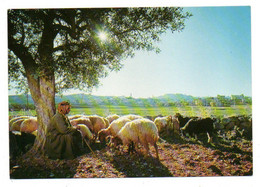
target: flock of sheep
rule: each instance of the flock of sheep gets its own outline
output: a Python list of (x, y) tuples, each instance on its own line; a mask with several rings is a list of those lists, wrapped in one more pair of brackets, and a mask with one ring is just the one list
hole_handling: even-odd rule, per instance
[[(189, 134), (191, 135), (203, 133), (207, 134), (208, 138), (208, 143), (212, 143), (212, 136), (216, 130), (214, 126), (215, 120), (210, 118), (197, 118), (184, 117), (178, 113), (173, 116), (156, 117), (155, 119), (150, 119), (137, 115), (132, 114), (121, 116), (115, 115), (117, 114), (107, 116), (106, 118), (94, 115), (95, 116), (79, 115), (69, 116), (70, 123), (80, 131), (86, 143), (91, 145), (97, 141), (111, 145), (117, 146), (118, 144), (129, 145), (129, 152), (134, 150), (135, 145), (140, 144), (145, 148), (146, 157), (149, 153), (149, 144), (155, 147), (157, 160), (159, 159), (157, 143), (159, 136), (164, 135), (177, 137), (181, 134)], [(38, 125), (36, 117), (26, 116), (14, 117), (9, 121), (10, 133), (14, 134), (21, 133), (31, 134), (36, 137)]]

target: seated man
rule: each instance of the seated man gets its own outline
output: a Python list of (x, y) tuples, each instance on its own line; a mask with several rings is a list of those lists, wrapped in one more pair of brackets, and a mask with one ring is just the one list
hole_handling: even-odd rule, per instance
[(52, 159), (72, 159), (79, 155), (82, 149), (82, 139), (81, 134), (80, 132), (76, 130), (76, 128), (71, 125), (69, 120), (67, 116), (66, 116), (70, 111), (70, 105), (68, 102), (64, 101), (58, 104), (58, 111), (51, 119), (50, 123), (49, 123), (47, 128), (46, 139), (45, 150), (47, 155)]

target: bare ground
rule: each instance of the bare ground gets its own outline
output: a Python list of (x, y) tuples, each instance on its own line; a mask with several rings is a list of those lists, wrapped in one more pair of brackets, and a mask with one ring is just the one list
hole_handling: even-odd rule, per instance
[(166, 137), (164, 141), (158, 141), (159, 154), (160, 160), (155, 159), (155, 151), (153, 147), (150, 147), (151, 156), (143, 157), (143, 149), (140, 145), (137, 153), (128, 154), (126, 146), (123, 151), (98, 144), (93, 145), (94, 154), (87, 149), (85, 154), (72, 160), (52, 160), (42, 156), (36, 157), (28, 153), (21, 156), (14, 160), (10, 160), (10, 179), (55, 178), (113, 178), (136, 177), (183, 177), (206, 176), (248, 176), (252, 175), (253, 168), (252, 157), (252, 141), (246, 140), (241, 138), (234, 140), (228, 140), (222, 137), (218, 137), (214, 144), (207, 144), (205, 139), (198, 140), (183, 138), (170, 139)]

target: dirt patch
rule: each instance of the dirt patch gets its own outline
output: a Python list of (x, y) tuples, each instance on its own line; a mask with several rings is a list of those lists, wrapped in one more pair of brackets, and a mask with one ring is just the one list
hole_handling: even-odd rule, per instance
[(138, 153), (127, 154), (127, 148), (123, 148), (123, 151), (105, 146), (97, 145), (93, 147), (95, 154), (94, 155), (86, 149), (86, 154), (71, 160), (51, 160), (44, 156), (36, 157), (27, 153), (19, 157), (14, 160), (10, 160), (10, 178), (14, 179), (51, 178), (111, 178), (134, 177), (179, 177), (202, 176), (245, 176), (252, 175), (252, 141), (241, 139), (231, 141), (227, 141), (223, 139), (214, 145), (207, 144), (196, 141), (189, 141), (185, 139), (166, 139), (168, 140), (158, 142), (159, 154), (160, 160), (156, 159), (154, 147), (150, 149), (151, 155), (147, 157), (143, 156), (144, 149), (140, 146), (137, 150)]

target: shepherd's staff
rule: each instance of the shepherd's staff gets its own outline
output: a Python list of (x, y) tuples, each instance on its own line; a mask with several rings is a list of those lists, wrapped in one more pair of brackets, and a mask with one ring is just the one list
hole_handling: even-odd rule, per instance
[(87, 145), (89, 149), (90, 149), (94, 156), (96, 156), (96, 155), (90, 146), (85, 139), (84, 137), (83, 139), (84, 141)]

